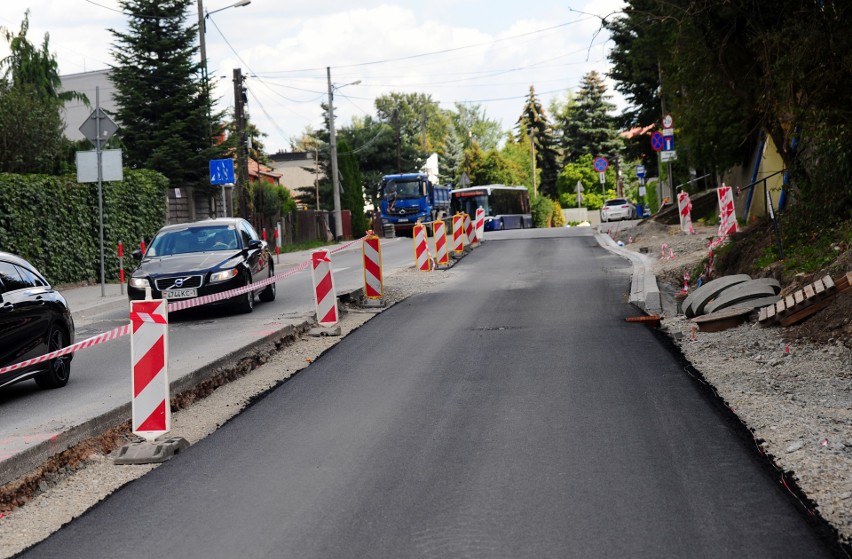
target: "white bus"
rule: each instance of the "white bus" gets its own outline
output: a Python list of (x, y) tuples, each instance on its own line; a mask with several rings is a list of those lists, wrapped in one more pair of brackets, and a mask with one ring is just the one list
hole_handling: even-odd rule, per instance
[(485, 212), (485, 231), (491, 231), (509, 229), (532, 228), (532, 221), (529, 190), (523, 186), (507, 186), (494, 184), (490, 185), (454, 189), (451, 193), (451, 213), (466, 212), (474, 218), (477, 207), (482, 207)]

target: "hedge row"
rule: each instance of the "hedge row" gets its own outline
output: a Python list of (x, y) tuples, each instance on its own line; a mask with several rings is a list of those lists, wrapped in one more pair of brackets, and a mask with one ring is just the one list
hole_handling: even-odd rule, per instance
[[(0, 174), (0, 250), (17, 254), (30, 261), (54, 284), (100, 281), (98, 185), (94, 183), (79, 184), (67, 176)], [(149, 239), (165, 223), (168, 180), (161, 174), (153, 171), (124, 169), (124, 182), (103, 183), (105, 270), (107, 281), (119, 279), (117, 243), (122, 240), (125, 250), (125, 269), (131, 268), (130, 253), (143, 238)]]

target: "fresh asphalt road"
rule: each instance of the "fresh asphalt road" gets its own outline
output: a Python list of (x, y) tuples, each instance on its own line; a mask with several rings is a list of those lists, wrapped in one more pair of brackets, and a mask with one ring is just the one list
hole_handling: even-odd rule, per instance
[(637, 311), (625, 302), (630, 273), (624, 261), (600, 249), (592, 238), (571, 230), (500, 235), (461, 261), (439, 291), (414, 296), (372, 319), (311, 365), (204, 440), (125, 488), (23, 555), (27, 557), (339, 558), (368, 557), (821, 557), (828, 552), (728, 422), (704, 396), (648, 327), (623, 320)]

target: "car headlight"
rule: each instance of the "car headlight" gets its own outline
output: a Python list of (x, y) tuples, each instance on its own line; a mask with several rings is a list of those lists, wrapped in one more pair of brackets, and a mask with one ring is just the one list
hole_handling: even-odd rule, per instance
[(239, 274), (239, 270), (237, 268), (233, 268), (228, 270), (212, 273), (210, 277), (210, 283), (216, 283), (228, 280), (235, 277)]
[(130, 287), (140, 289), (144, 289), (150, 285), (148, 279), (144, 277), (131, 277), (129, 283)]

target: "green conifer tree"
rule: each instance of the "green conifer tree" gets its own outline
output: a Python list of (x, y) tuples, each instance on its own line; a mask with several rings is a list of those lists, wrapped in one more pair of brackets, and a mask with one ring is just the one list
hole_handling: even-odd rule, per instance
[(516, 138), (520, 139), (522, 135), (532, 135), (535, 146), (535, 156), (537, 168), (540, 172), (541, 183), (537, 188), (538, 193), (552, 198), (556, 196), (556, 180), (558, 175), (557, 154), (552, 128), (541, 103), (535, 94), (534, 86), (530, 86), (530, 91), (521, 114), (516, 125)]
[(169, 178), (173, 186), (209, 188), (209, 160), (225, 157), (224, 148), (213, 144), (211, 136), (221, 130), (221, 115), (211, 115), (212, 107), (197, 58), (198, 25), (187, 25), (193, 0), (121, 0), (119, 4), (128, 17), (128, 32), (110, 30), (115, 38), (113, 54), (117, 63), (112, 69), (110, 77), (115, 86), (116, 116), (120, 126), (120, 133), (125, 149), (126, 165), (157, 170)]

